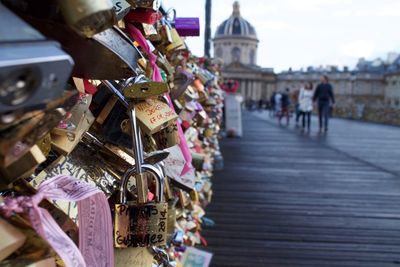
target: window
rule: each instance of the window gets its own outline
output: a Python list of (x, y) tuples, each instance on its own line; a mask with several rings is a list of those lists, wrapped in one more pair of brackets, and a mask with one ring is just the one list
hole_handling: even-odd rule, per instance
[(218, 47), (216, 51), (216, 57), (221, 58), (223, 57), (223, 51), (221, 47)]
[(255, 51), (252, 49), (250, 52), (250, 63), (251, 65), (255, 65), (256, 64), (255, 61)]
[(235, 62), (240, 62), (241, 56), (241, 52), (240, 48), (236, 47), (234, 47), (231, 52), (232, 57), (232, 61)]

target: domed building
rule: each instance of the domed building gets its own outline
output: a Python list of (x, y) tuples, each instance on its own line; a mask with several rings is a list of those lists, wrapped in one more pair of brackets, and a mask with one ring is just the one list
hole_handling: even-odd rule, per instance
[(250, 99), (255, 100), (263, 99), (267, 100), (272, 92), (275, 88), (275, 75), (272, 68), (263, 68), (257, 65), (257, 52), (259, 40), (258, 40), (255, 28), (246, 20), (241, 16), (239, 2), (233, 3), (233, 11), (231, 16), (226, 20), (221, 23), (218, 27), (213, 40), (214, 50), (214, 57), (220, 58), (224, 61), (223, 74), (224, 78), (229, 79), (234, 79), (239, 81), (240, 87), (239, 91), (246, 100)]

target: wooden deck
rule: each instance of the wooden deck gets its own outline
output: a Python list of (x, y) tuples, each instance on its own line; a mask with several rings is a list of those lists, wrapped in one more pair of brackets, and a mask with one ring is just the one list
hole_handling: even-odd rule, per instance
[(207, 215), (216, 221), (216, 227), (205, 229), (204, 234), (209, 243), (207, 250), (214, 252), (212, 267), (255, 266), (354, 266), (370, 267), (399, 266), (400, 262), (400, 128), (345, 120), (335, 119), (331, 121), (330, 132), (325, 136), (317, 135), (315, 120), (311, 135), (299, 133), (292, 125), (288, 128), (279, 126), (264, 113), (244, 113), (244, 137), (240, 139), (226, 139), (221, 143), (225, 161), (225, 171), (216, 173), (213, 181), (214, 195), (213, 203), (207, 208)]

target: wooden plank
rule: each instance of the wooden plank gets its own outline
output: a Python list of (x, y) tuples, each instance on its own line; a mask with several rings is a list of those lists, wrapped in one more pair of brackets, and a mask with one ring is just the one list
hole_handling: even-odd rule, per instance
[(400, 215), (398, 207), (400, 202), (400, 137), (400, 128), (341, 120), (333, 120), (330, 133), (326, 136), (320, 136), (316, 134), (304, 135), (292, 128), (279, 127), (264, 114), (255, 115), (244, 113), (244, 137), (240, 139), (226, 139), (221, 143), (225, 161), (225, 171), (217, 172), (213, 181), (214, 195), (213, 202), (207, 209), (207, 216), (215, 220), (216, 224), (214, 228), (204, 230), (204, 234), (210, 245), (205, 249), (215, 253), (212, 263), (213, 267), (234, 266), (240, 267), (257, 266), (393, 266), (400, 264)]

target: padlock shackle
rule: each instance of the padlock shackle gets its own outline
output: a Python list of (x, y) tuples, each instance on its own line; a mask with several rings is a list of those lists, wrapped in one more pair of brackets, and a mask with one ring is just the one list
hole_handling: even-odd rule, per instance
[(123, 105), (125, 108), (129, 109), (129, 104), (127, 100), (126, 99), (117, 88), (113, 85), (111, 81), (105, 80), (100, 81), (112, 92), (113, 93)]
[[(152, 165), (147, 164), (143, 164), (142, 169), (149, 172), (153, 174), (156, 179), (156, 191), (157, 199), (158, 203), (163, 201), (164, 183), (164, 177), (158, 168)], [(137, 174), (136, 170), (136, 166), (127, 171), (122, 178), (119, 190), (119, 199), (121, 204), (126, 204), (126, 195), (128, 184), (129, 179), (131, 176), (135, 176), (135, 174)]]
[(142, 165), (144, 160), (143, 151), (143, 146), (141, 138), (140, 128), (138, 127), (136, 118), (136, 114), (134, 106), (131, 107), (126, 99), (117, 88), (113, 85), (111, 81), (105, 80), (101, 80), (106, 86), (118, 99), (123, 105), (126, 108), (130, 111), (128, 115), (129, 115), (132, 129), (132, 148), (135, 160), (135, 164), (139, 173), (142, 173)]
[(143, 148), (141, 140), (141, 134), (140, 129), (137, 124), (136, 113), (135, 108), (133, 105), (130, 110), (129, 115), (131, 124), (132, 136), (131, 134), (132, 142), (132, 147), (134, 155), (136, 172), (140, 174), (143, 172), (142, 169), (142, 165), (144, 160), (143, 157)]

